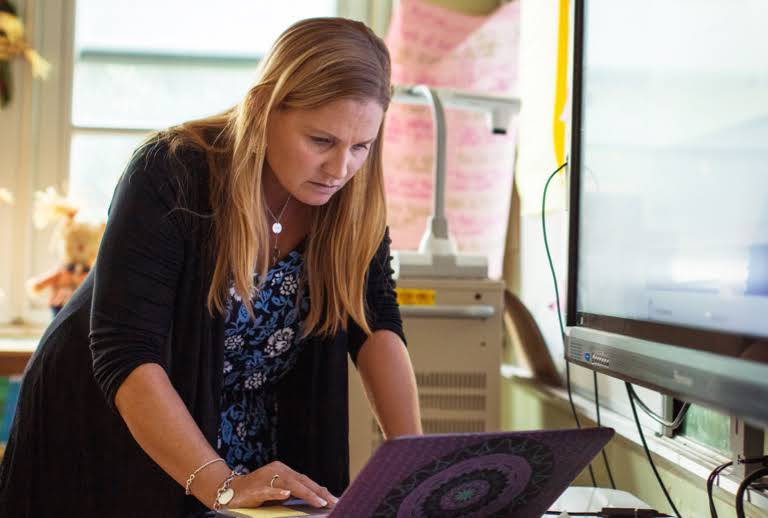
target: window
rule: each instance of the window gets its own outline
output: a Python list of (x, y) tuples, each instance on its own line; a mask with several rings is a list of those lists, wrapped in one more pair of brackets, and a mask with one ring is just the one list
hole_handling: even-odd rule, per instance
[(381, 35), (389, 18), (390, 0), (355, 1), (349, 0), (288, 0), (269, 4), (247, 0), (222, 0), (214, 3), (183, 0), (132, 0), (66, 0), (42, 3), (18, 0), (19, 14), (27, 21), (34, 47), (53, 64), (53, 73), (45, 83), (26, 78), (20, 64), (16, 76), (17, 99), (11, 109), (3, 112), (0, 152), (9, 166), (0, 172), (0, 186), (15, 192), (16, 206), (0, 206), (0, 237), (13, 244), (13, 253), (0, 258), (0, 323), (44, 325), (50, 316), (44, 304), (29, 302), (23, 280), (50, 269), (57, 262), (50, 248), (50, 232), (33, 229), (31, 222), (33, 192), (53, 185), (77, 201), (82, 208), (78, 218), (93, 221), (104, 220), (113, 189), (134, 148), (153, 130), (223, 111), (239, 102), (255, 78), (256, 65), (278, 35), (294, 21), (308, 17), (337, 15), (366, 21)]
[[(725, 455), (729, 455), (732, 448), (731, 441), (730, 430), (731, 422), (729, 417), (704, 407), (695, 405), (691, 405), (686, 415), (685, 419), (679, 428), (678, 433), (695, 441), (702, 444), (715, 449)], [(681, 406), (678, 402), (675, 406), (677, 407)]]
[(207, 4), (178, 0), (134, 0), (130, 2), (95, 0), (78, 0), (76, 10), (69, 186), (70, 195), (82, 202), (89, 218), (102, 219), (116, 179), (136, 145), (152, 130), (223, 111), (239, 102), (254, 80), (256, 65), (282, 30), (300, 18), (337, 15), (336, 0), (293, 0), (269, 5), (249, 0), (228, 0)]

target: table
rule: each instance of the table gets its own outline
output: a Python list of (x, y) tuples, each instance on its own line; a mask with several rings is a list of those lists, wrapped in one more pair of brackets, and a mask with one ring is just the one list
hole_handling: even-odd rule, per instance
[[(549, 510), (560, 510), (574, 512), (596, 512), (605, 507), (616, 507), (646, 509), (651, 509), (651, 507), (631, 494), (625, 491), (602, 488), (571, 486), (555, 501)], [(554, 515), (544, 515), (548, 518), (552, 518)], [(569, 516), (564, 513), (563, 518)]]
[(12, 337), (6, 338), (0, 338), (0, 376), (8, 376), (21, 374), (38, 344), (39, 337)]

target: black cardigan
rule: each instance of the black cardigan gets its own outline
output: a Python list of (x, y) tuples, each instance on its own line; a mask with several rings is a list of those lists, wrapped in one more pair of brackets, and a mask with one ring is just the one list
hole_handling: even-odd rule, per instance
[[(26, 370), (15, 419), (0, 470), (0, 517), (179, 517), (204, 508), (191, 497), (141, 450), (114, 407), (115, 392), (130, 372), (142, 363), (160, 363), (204, 435), (215, 448), (220, 415), (219, 409), (223, 356), (223, 323), (220, 317), (211, 318), (205, 305), (213, 269), (208, 169), (203, 153), (186, 149), (179, 160), (168, 156), (166, 144), (153, 144), (137, 151), (116, 189), (95, 269), (47, 329)], [(278, 459), (339, 495), (348, 484), (347, 352), (354, 359), (367, 336), (351, 320), (348, 330), (330, 338), (309, 337), (297, 364), (278, 386)], [(389, 329), (404, 338), (391, 275), (387, 232), (369, 268), (366, 292), (367, 316), (372, 329)]]

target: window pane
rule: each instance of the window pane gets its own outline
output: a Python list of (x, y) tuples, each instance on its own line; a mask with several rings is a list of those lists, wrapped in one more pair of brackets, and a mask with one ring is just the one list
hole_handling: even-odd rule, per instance
[(729, 417), (703, 407), (691, 405), (681, 426), (680, 433), (691, 439), (721, 451), (727, 454), (730, 450), (730, 419)]
[(278, 2), (247, 0), (219, 0), (215, 2), (198, 0), (77, 0), (76, 45), (78, 49), (102, 49), (212, 55), (263, 55), (281, 32), (298, 19), (337, 14), (336, 0), (282, 0)]
[(297, 20), (308, 17), (336, 15), (336, 0), (285, 0), (276, 4), (249, 0), (222, 0), (218, 2), (203, 2), (199, 0), (131, 0), (78, 0), (77, 8), (72, 120), (75, 126), (90, 127), (158, 129), (188, 120), (218, 113), (238, 103), (253, 82), (257, 63), (280, 33)]
[(191, 66), (187, 65), (106, 63), (99, 62), (82, 62), (75, 65), (75, 86), (73, 96), (73, 123), (77, 126), (158, 129), (188, 120), (218, 113), (236, 104), (243, 98), (254, 79), (255, 62), (251, 67), (241, 66), (226, 67), (211, 65)]
[(93, 221), (105, 221), (109, 204), (117, 181), (124, 170), (134, 150), (147, 135), (100, 134), (76, 132), (73, 136), (71, 150), (69, 195), (81, 208), (78, 219)]
[(135, 148), (146, 137), (144, 133), (81, 131), (77, 128), (159, 129), (188, 120), (218, 113), (238, 103), (253, 82), (258, 61), (281, 32), (297, 20), (310, 17), (337, 15), (337, 0), (284, 0), (278, 4), (248, 0), (221, 0), (217, 2), (204, 2), (200, 0), (78, 0), (76, 13), (75, 56), (72, 119), (75, 129), (72, 135), (69, 194), (82, 204), (81, 218), (103, 221), (116, 182)]

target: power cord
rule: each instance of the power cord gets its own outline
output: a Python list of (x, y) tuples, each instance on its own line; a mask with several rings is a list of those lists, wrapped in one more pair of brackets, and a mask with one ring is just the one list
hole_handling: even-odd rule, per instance
[(739, 485), (736, 495), (736, 508), (737, 518), (745, 518), (744, 509), (744, 495), (748, 487), (757, 480), (768, 475), (768, 467), (763, 467), (748, 475)]
[[(545, 185), (542, 202), (542, 227), (546, 252), (552, 276), (555, 290), (558, 318), (563, 344), (565, 345), (566, 338), (560, 306), (559, 290), (549, 247), (546, 229), (546, 197), (550, 181), (568, 164), (565, 162), (550, 175)], [(570, 377), (570, 363), (566, 358), (566, 381), (569, 400), (572, 412), (578, 428), (580, 429), (581, 425), (573, 401)], [(592, 371), (595, 399), (595, 403), (597, 422), (598, 427), (602, 426), (600, 412), (599, 393), (597, 377), (597, 371)], [(602, 448), (601, 453), (612, 488), (616, 490), (616, 485), (612, 473), (605, 449)], [(596, 481), (592, 467), (590, 462), (589, 471), (593, 486), (597, 487)]]
[[(542, 208), (541, 212), (543, 233), (546, 252), (551, 274), (552, 274), (556, 298), (556, 305), (562, 340), (565, 347), (566, 337), (561, 315), (559, 292), (556, 274), (554, 268), (548, 243), (546, 228), (546, 197), (548, 188), (551, 181), (567, 164), (566, 162), (556, 169), (549, 177), (545, 185), (542, 200)], [(646, 455), (654, 473), (666, 497), (676, 516), (680, 518), (680, 514), (668, 493), (654, 464), (642, 431), (633, 396), (634, 391), (630, 384), (626, 382), (627, 389), (634, 417)], [(572, 397), (570, 377), (569, 361), (566, 357), (566, 372), (568, 396), (574, 418), (579, 429), (581, 427)], [(593, 484), (596, 486), (593, 470), (590, 463), (589, 469)], [(593, 373), (594, 386), (597, 387), (595, 370)], [(681, 411), (679, 416), (681, 421), (685, 413)], [(605, 463), (608, 468), (607, 458), (603, 452)], [(597, 393), (595, 400), (599, 408)], [(612, 483), (612, 475), (609, 475)]]
[[(548, 240), (546, 226), (546, 200), (548, 188), (551, 181), (560, 171), (566, 167), (568, 163), (566, 161), (554, 171), (549, 177), (545, 184), (542, 199), (541, 219), (543, 236), (546, 253), (553, 280), (556, 299), (556, 304), (558, 319), (563, 345), (565, 348), (566, 336), (561, 313), (559, 291), (556, 275), (551, 256)], [(577, 428), (581, 430), (581, 424), (573, 401), (570, 374), (570, 363), (566, 357), (566, 383), (568, 396), (571, 409)], [(588, 468), (593, 487), (597, 487), (597, 484), (591, 462)]]
[[(744, 494), (749, 486), (756, 480), (764, 476), (768, 476), (768, 456), (761, 456), (761, 457), (738, 459), (737, 464), (752, 464), (759, 463), (763, 464), (763, 468), (757, 470), (748, 476), (741, 482), (736, 495), (737, 518), (744, 518), (743, 502)], [(714, 504), (713, 491), (713, 486), (715, 481), (723, 470), (734, 465), (731, 461), (720, 465), (713, 469), (707, 480), (707, 492), (711, 518), (719, 518)]]
[(557, 511), (547, 511), (543, 514), (548, 515), (562, 516), (564, 514), (570, 517), (580, 517), (585, 516), (605, 518), (671, 518), (669, 515), (661, 513), (653, 509), (623, 508), (618, 508), (604, 507), (601, 511), (593, 512), (579, 512)]
[(634, 390), (633, 386), (629, 383), (628, 387), (630, 398), (635, 401), (644, 413), (660, 424), (673, 430), (677, 429), (682, 423), (690, 407), (690, 403), (685, 402), (680, 410), (674, 420), (670, 421), (666, 420), (651, 410), (639, 397)]
[(634, 399), (632, 396), (633, 391), (630, 382), (625, 382), (626, 387), (631, 407), (635, 421), (643, 447), (648, 460), (659, 484), (668, 502), (676, 516), (680, 518), (680, 514), (673, 502), (666, 488), (663, 483), (652, 459), (651, 454), (646, 442), (637, 412)]
[[(593, 380), (595, 399), (595, 403), (597, 422), (598, 427), (602, 427), (601, 421), (600, 410), (599, 395), (597, 375), (596, 371), (593, 371)], [(614, 481), (605, 450), (604, 447), (601, 452), (612, 489), (616, 489), (616, 485)]]
[(707, 490), (710, 513), (711, 518), (719, 518), (714, 504), (713, 493), (713, 486), (715, 481), (721, 472), (725, 469), (733, 465), (732, 461), (724, 463), (718, 466), (712, 471), (708, 477), (707, 482)]

